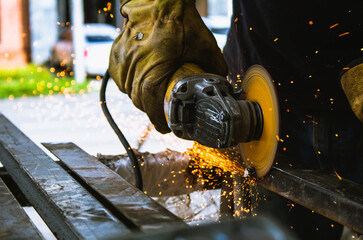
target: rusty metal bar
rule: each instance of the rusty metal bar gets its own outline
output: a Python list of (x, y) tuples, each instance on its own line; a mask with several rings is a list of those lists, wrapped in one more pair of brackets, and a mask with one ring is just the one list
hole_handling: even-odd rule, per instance
[(363, 186), (353, 182), (339, 178), (335, 175), (323, 171), (313, 170), (306, 170), (293, 168), (288, 165), (282, 167), (279, 160), (279, 167), (273, 167), (267, 176), (258, 182), (261, 186), (299, 204), (320, 214), (332, 220), (342, 224), (363, 235)]
[(46, 143), (42, 144), (57, 157), (72, 171), (76, 174), (89, 186), (94, 190), (101, 202), (106, 203), (105, 206), (110, 208), (111, 212), (116, 216), (120, 215), (137, 226), (141, 230), (145, 232), (152, 230), (167, 228), (176, 225), (187, 226), (184, 222), (173, 214), (132, 185), (115, 172), (108, 168), (94, 157), (90, 155), (73, 143), (60, 143), (56, 144)]
[(40, 234), (35, 227), (31, 222), (27, 215), (10, 191), (4, 183), (0, 177), (0, 239), (43, 239)]
[(57, 164), (27, 137), (0, 113), (0, 159), (6, 169), (34, 207), (51, 229), (57, 238), (64, 239), (101, 239), (124, 235), (130, 233), (130, 230), (122, 223), (116, 219), (93, 197), (63, 169)]

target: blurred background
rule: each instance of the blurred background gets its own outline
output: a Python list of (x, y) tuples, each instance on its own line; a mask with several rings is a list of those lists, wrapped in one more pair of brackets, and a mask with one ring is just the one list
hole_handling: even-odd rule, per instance
[[(29, 63), (41, 65), (47, 65), (55, 68), (62, 67), (66, 69), (73, 66), (74, 52), (72, 46), (72, 29), (79, 28), (78, 24), (82, 25), (84, 34), (83, 57), (86, 63), (86, 74), (102, 74), (106, 69), (109, 49), (112, 42), (122, 28), (123, 18), (119, 12), (120, 4), (119, 0), (23, 0), (14, 0), (10, 1), (0, 0), (0, 67), (10, 67), (23, 66)], [(231, 0), (197, 0), (196, 5), (207, 26), (213, 31), (220, 47), (224, 46), (232, 12)], [(98, 67), (95, 61), (102, 65)], [(102, 58), (96, 59), (100, 54)]]

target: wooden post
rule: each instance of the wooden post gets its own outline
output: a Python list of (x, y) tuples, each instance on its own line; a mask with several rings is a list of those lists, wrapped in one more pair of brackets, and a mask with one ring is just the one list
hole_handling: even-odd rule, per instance
[(84, 57), (85, 43), (84, 28), (83, 30), (84, 21), (83, 4), (83, 0), (71, 0), (71, 14), (72, 34), (74, 54), (74, 59), (73, 64), (75, 79), (77, 82), (81, 83), (85, 81), (85, 61)]

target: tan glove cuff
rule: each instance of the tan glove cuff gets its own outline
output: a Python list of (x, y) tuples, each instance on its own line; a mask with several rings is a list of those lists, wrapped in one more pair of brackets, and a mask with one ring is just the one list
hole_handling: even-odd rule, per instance
[(360, 121), (363, 122), (363, 63), (362, 63), (358, 65), (357, 65), (350, 69), (342, 75), (341, 80), (341, 84), (344, 91), (346, 95), (350, 105), (353, 111)]

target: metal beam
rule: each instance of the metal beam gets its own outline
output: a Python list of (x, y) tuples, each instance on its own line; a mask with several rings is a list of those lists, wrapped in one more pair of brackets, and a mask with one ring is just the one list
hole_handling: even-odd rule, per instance
[(60, 143), (56, 144), (46, 143), (42, 144), (57, 157), (72, 171), (76, 174), (102, 198), (101, 202), (106, 202), (105, 206), (111, 207), (112, 213), (116, 216), (121, 215), (138, 227), (142, 231), (147, 232), (151, 230), (162, 229), (177, 225), (180, 226), (187, 226), (184, 222), (134, 186), (129, 183), (119, 175), (107, 167), (95, 158), (84, 151), (73, 143)]
[(263, 187), (303, 206), (316, 212), (353, 230), (363, 234), (363, 186), (359, 184), (340, 178), (334, 174), (330, 174), (324, 171), (296, 169), (288, 165), (280, 167), (281, 164), (279, 160), (279, 167), (272, 168), (268, 175), (257, 183)]
[(0, 157), (1, 161), (8, 172), (50, 228), (57, 238), (64, 239), (101, 239), (124, 235), (130, 232), (125, 225), (110, 215), (108, 211), (78, 183), (63, 169), (57, 164), (27, 137), (0, 113)]
[(4, 183), (0, 177), (0, 239), (43, 239), (40, 234), (31, 222), (24, 210), (23, 210), (10, 191)]

